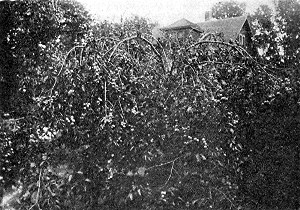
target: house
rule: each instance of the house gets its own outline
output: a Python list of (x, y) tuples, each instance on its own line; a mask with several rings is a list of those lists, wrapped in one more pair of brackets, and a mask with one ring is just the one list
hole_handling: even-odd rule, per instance
[(211, 33), (215, 33), (220, 34), (225, 42), (236, 42), (251, 52), (253, 50), (252, 39), (251, 27), (248, 20), (247, 16), (243, 16), (224, 19), (218, 19), (210, 20), (209, 15), (205, 15), (206, 21), (197, 23), (193, 23), (185, 19), (182, 19), (168, 26), (159, 29), (163, 32), (166, 33), (176, 34), (177, 38), (185, 37), (191, 35), (196, 38), (201, 37), (202, 34)]
[(160, 28), (163, 32), (170, 34), (177, 37), (177, 38), (181, 38), (189, 36), (189, 35), (193, 37), (194, 38), (199, 38), (202, 33), (204, 32), (198, 25), (187, 20), (183, 18), (166, 27)]
[(245, 48), (250, 48), (252, 45), (252, 41), (251, 37), (252, 37), (251, 29), (247, 16), (239, 16), (241, 17), (236, 17), (224, 19), (212, 20), (208, 20), (204, 22), (197, 23), (198, 26), (206, 33), (221, 33), (224, 41), (227, 42), (235, 42), (235, 41)]

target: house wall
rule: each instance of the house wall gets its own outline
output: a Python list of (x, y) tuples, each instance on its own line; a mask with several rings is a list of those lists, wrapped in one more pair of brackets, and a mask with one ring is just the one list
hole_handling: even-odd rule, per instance
[(200, 37), (201, 33), (192, 29), (178, 29), (174, 30), (167, 31), (164, 33), (171, 35), (175, 38), (180, 38), (178, 39), (186, 38), (190, 36), (192, 36), (193, 39), (198, 39)]
[(251, 35), (251, 30), (246, 23), (245, 23), (242, 28), (240, 32), (240, 34), (241, 34), (245, 36), (244, 44), (242, 45), (249, 53), (253, 55), (255, 54), (252, 40)]
[(195, 31), (196, 30), (191, 30), (191, 32), (190, 32), (193, 38), (195, 39), (199, 39), (200, 37), (203, 33)]

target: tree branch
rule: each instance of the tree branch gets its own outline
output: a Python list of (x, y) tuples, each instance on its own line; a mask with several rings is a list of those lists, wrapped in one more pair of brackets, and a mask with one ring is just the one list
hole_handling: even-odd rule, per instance
[(187, 50), (189, 50), (194, 47), (198, 45), (205, 44), (205, 43), (218, 44), (225, 45), (231, 47), (237, 51), (241, 56), (250, 58), (251, 60), (255, 62), (262, 71), (270, 77), (273, 77), (271, 78), (276, 79), (275, 77), (267, 72), (266, 71), (249, 53), (243, 47), (220, 41), (219, 41), (201, 40), (200, 41), (188, 47)]
[(181, 158), (185, 156), (186, 155), (181, 155), (183, 156), (180, 156), (176, 158), (175, 159), (161, 164), (152, 166), (145, 169), (148, 170), (149, 170), (153, 168), (160, 167), (164, 165), (166, 165), (172, 163)]
[(73, 51), (77, 48), (83, 48), (87, 45), (77, 45), (79, 46), (74, 46), (73, 48), (68, 51), (64, 59), (61, 67), (59, 72), (55, 78), (55, 81), (51, 89), (50, 90), (50, 96), (52, 96), (52, 93), (56, 86), (60, 78), (60, 77), (64, 72), (63, 68), (65, 64), (67, 59), (72, 51)]
[(35, 199), (35, 203), (28, 209), (30, 210), (35, 206), (37, 205), (40, 210), (39, 204), (38, 204), (40, 192), (41, 186), (41, 181), (42, 173), (42, 169), (40, 169), (39, 177), (38, 184), (38, 189), (37, 194)]
[(174, 168), (174, 165), (175, 161), (173, 161), (169, 176), (165, 183), (160, 189), (164, 188), (170, 180), (172, 176)]

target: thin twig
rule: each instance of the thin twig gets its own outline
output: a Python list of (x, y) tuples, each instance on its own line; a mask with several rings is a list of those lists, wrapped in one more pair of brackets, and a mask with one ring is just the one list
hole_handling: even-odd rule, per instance
[(108, 53), (111, 51), (112, 51), (110, 54), (108, 61), (109, 63), (111, 60), (111, 58), (112, 56), (120, 45), (125, 42), (128, 41), (129, 41), (136, 38), (138, 36), (130, 36), (132, 37), (127, 37), (129, 38), (124, 39), (119, 42), (113, 47), (106, 52), (103, 56), (103, 57)]
[(167, 185), (171, 178), (173, 173), (174, 165), (175, 161), (173, 161), (169, 176), (165, 183), (161, 188), (161, 189), (165, 187)]
[(107, 116), (107, 103), (106, 105), (107, 101), (107, 89), (106, 85), (107, 85), (105, 80), (104, 85), (104, 96), (105, 110), (105, 116)]
[(101, 42), (103, 40), (108, 40), (109, 39), (113, 41), (117, 42), (120, 40), (110, 37), (103, 37), (105, 36), (101, 37), (100, 38), (95, 40), (97, 42)]
[(59, 72), (55, 78), (55, 81), (51, 89), (50, 90), (50, 95), (51, 97), (52, 93), (56, 86), (59, 80), (59, 78), (63, 73), (63, 71), (64, 73), (63, 68), (65, 64), (67, 59), (72, 51), (73, 51), (77, 48), (83, 48), (87, 45), (79, 45), (81, 46), (77, 45), (79, 46), (75, 46), (68, 51), (62, 63), (62, 65)]
[(231, 47), (235, 49), (240, 46), (236, 45), (234, 45), (226, 42), (218, 41), (204, 40), (200, 40), (200, 41), (194, 44), (191, 45), (186, 49), (189, 50), (192, 48), (197, 47), (195, 46), (207, 43), (219, 44), (224, 45)]
[(35, 199), (35, 203), (27, 210), (30, 210), (35, 206), (37, 205), (40, 210), (40, 207), (38, 203), (39, 199), (40, 192), (41, 184), (42, 171), (40, 168), (39, 178), (38, 185), (38, 189), (37, 194)]
[(232, 201), (224, 192), (219, 189), (215, 187), (212, 188), (216, 190), (220, 193), (223, 194), (226, 199), (231, 203), (231, 209), (230, 207), (231, 210), (232, 206), (235, 207), (235, 206)]
[(97, 65), (98, 63), (98, 66), (103, 68), (103, 69), (107, 74), (110, 78), (110, 73), (106, 68), (104, 65), (103, 66), (97, 57), (96, 60), (95, 58)]
[(151, 38), (156, 41), (156, 44), (157, 42), (162, 51), (164, 56), (164, 60), (166, 60), (167, 57), (163, 46), (161, 45), (160, 41), (153, 36), (149, 34), (144, 34), (150, 37)]
[(180, 156), (176, 158), (175, 159), (161, 164), (152, 166), (145, 169), (148, 170), (149, 170), (153, 168), (159, 167), (172, 163), (181, 158), (185, 156), (183, 155), (181, 156)]
[(21, 120), (26, 119), (23, 117), (19, 118), (13, 119), (15, 118), (7, 119), (3, 119), (3, 121), (1, 122), (6, 123), (14, 123)]
[(168, 95), (164, 102), (165, 106), (167, 102), (173, 92), (177, 91), (177, 89), (181, 86), (179, 85), (174, 89), (176, 90), (171, 91)]
[(267, 72), (266, 71), (251, 55), (247, 52), (247, 50), (240, 46), (231, 44), (226, 42), (219, 41), (203, 40), (201, 39), (200, 41), (188, 47), (187, 50), (189, 50), (194, 47), (198, 45), (204, 44), (207, 43), (218, 44), (225, 45), (231, 47), (237, 51), (240, 54), (245, 57), (247, 57), (249, 58), (256, 63), (261, 70), (270, 77), (273, 77), (271, 78), (276, 79), (275, 77)]
[(120, 102), (120, 100), (118, 100), (121, 111), (121, 116), (124, 122), (126, 122), (125, 117), (122, 106)]
[(80, 52), (79, 65), (81, 66), (82, 65), (83, 55), (84, 48), (82, 48)]
[(201, 40), (207, 40), (205, 39), (209, 37), (214, 34), (211, 33), (206, 33), (208, 34), (204, 34), (200, 39)]
[(204, 62), (199, 62), (198, 65), (209, 64), (214, 64), (225, 65), (232, 66), (233, 64), (225, 62), (213, 61), (202, 61)]
[(136, 36), (132, 36), (122, 40), (116, 44), (113, 48), (109, 49), (103, 56), (104, 56), (111, 51), (113, 51), (110, 54), (108, 61), (109, 62), (110, 62), (113, 55), (120, 45), (125, 42), (135, 39), (140, 39), (148, 44), (156, 55), (160, 60), (162, 62), (163, 66), (163, 68), (165, 68), (164, 66), (164, 62), (161, 55), (155, 48), (150, 41), (145, 38), (144, 37), (135, 35)]
[(149, 41), (143, 37), (137, 37), (139, 38), (148, 44), (154, 52), (159, 58), (162, 62), (163, 60), (160, 54), (155, 48), (150, 41)]

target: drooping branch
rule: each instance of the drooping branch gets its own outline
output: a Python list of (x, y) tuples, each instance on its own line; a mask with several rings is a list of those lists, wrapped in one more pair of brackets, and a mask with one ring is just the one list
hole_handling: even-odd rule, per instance
[[(212, 44), (216, 44), (225, 45), (231, 47), (235, 49), (242, 55), (243, 55), (239, 50), (238, 48), (242, 48), (237, 45), (232, 44), (225, 42), (219, 41), (205, 40), (203, 39), (198, 42), (189, 46), (187, 49), (188, 50), (190, 50), (192, 48), (196, 47), (196, 46), (208, 43)], [(253, 57), (249, 55), (251, 58)]]
[(232, 44), (226, 42), (218, 41), (204, 40), (205, 37), (203, 37), (200, 41), (194, 44), (191, 45), (186, 49), (189, 50), (199, 45), (205, 44), (209, 43), (212, 44), (224, 45), (232, 48), (236, 50), (240, 55), (244, 57), (248, 57), (251, 60), (256, 63), (258, 67), (266, 74), (270, 77), (274, 79), (276, 79), (275, 77), (267, 72), (266, 71), (251, 55), (247, 52), (247, 50), (240, 46)]
[(115, 52), (119, 47), (119, 46), (125, 42), (136, 39), (139, 39), (143, 41), (147, 44), (149, 45), (152, 50), (162, 63), (163, 69), (164, 67), (164, 62), (162, 57), (160, 53), (158, 52), (150, 41), (140, 35), (134, 35), (136, 36), (132, 36), (122, 40), (116, 44), (113, 48), (109, 49), (103, 56), (104, 56), (108, 53), (111, 52), (109, 57), (108, 62), (110, 62), (112, 57)]
[(61, 76), (64, 72), (64, 67), (67, 60), (69, 56), (72, 52), (78, 48), (82, 48), (82, 50), (85, 46), (86, 48), (86, 45), (77, 45), (79, 46), (74, 46), (73, 48), (68, 51), (62, 63), (59, 71), (55, 78), (54, 84), (53, 85), (51, 89), (50, 90), (50, 96), (52, 96), (53, 91), (56, 87), (56, 86), (58, 83)]
[(38, 185), (37, 194), (36, 192), (35, 203), (28, 209), (31, 210), (34, 206), (38, 206), (38, 209), (40, 209), (39, 204), (40, 193), (41, 187), (42, 171), (42, 169), (40, 169), (39, 176)]
[(173, 174), (174, 167), (175, 161), (172, 162), (172, 166), (170, 172), (170, 173), (167, 180), (166, 181), (163, 186), (159, 187), (162, 189), (167, 185), (171, 178)]
[(169, 164), (170, 164), (181, 158), (185, 157), (185, 155), (181, 155), (183, 156), (180, 156), (176, 158), (173, 160), (163, 163), (159, 164), (160, 165), (155, 165), (147, 168), (146, 170), (149, 170), (154, 168), (163, 166)]

